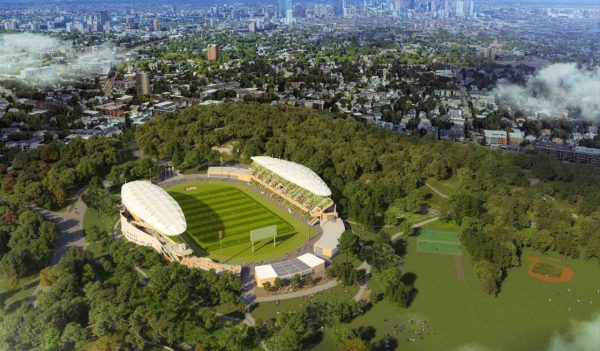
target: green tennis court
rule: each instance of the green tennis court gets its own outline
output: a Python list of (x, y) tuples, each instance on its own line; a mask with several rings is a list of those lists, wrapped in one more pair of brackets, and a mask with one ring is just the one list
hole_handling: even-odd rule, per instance
[(419, 234), (417, 238), (417, 251), (427, 253), (436, 253), (440, 254), (457, 255), (461, 255), (461, 245), (457, 232), (449, 232), (434, 230), (423, 229)]

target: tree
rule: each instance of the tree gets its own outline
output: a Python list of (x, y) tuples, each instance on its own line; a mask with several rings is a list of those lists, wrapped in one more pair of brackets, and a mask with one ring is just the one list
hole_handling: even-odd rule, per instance
[(279, 290), (282, 286), (282, 280), (278, 277), (276, 277), (274, 281), (274, 285), (273, 286), (275, 290)]
[(82, 200), (89, 208), (97, 210), (97, 215), (99, 219), (100, 213), (103, 208), (104, 204), (105, 191), (102, 185), (98, 179), (94, 178), (90, 183), (87, 189), (82, 196)]
[(311, 287), (314, 283), (314, 279), (312, 275), (311, 274), (309, 274), (303, 277), (305, 285)]
[(183, 282), (178, 282), (169, 289), (167, 296), (166, 304), (172, 311), (180, 312), (188, 306), (189, 300), (190, 290), (187, 284)]
[(107, 237), (107, 233), (103, 231), (101, 231), (96, 224), (85, 230), (85, 235), (86, 239), (93, 243), (96, 243)]
[(451, 195), (450, 200), (453, 206), (454, 212), (457, 222), (461, 223), (462, 219), (466, 217), (470, 217), (477, 218), (481, 213), (483, 209), (483, 197), (478, 193), (474, 193), (467, 190), (461, 189)]
[(92, 346), (92, 351), (118, 351), (119, 347), (117, 343), (107, 336), (104, 336), (97, 339)]
[(43, 349), (47, 351), (58, 351), (60, 348), (60, 333), (55, 327), (51, 327), (46, 330), (46, 332), (43, 337)]
[(378, 273), (377, 277), (386, 298), (402, 307), (407, 308), (410, 304), (413, 297), (416, 291), (412, 286), (405, 284), (402, 280), (402, 271), (397, 267), (390, 267)]
[(271, 283), (267, 281), (268, 282), (263, 283), (263, 289), (266, 291), (270, 292), (272, 289)]
[(340, 350), (343, 351), (370, 351), (371, 349), (369, 344), (365, 341), (359, 338), (354, 338), (344, 342), (341, 346)]
[(62, 334), (61, 339), (62, 343), (71, 347), (77, 348), (81, 344), (86, 341), (88, 337), (88, 333), (87, 329), (83, 328), (79, 323), (73, 322), (69, 322), (65, 327)]
[(295, 274), (291, 279), (290, 281), (290, 285), (293, 290), (295, 290), (299, 288), (301, 280), (301, 278), (299, 274)]
[(359, 236), (351, 231), (344, 231), (338, 240), (338, 246), (341, 252), (345, 254), (346, 258), (346, 261), (349, 261), (349, 256), (357, 254), (360, 248), (359, 243)]
[(402, 264), (402, 260), (396, 253), (394, 249), (390, 244), (381, 242), (376, 242), (372, 244), (363, 247), (362, 253), (362, 257), (373, 267), (378, 270), (382, 270), (388, 267), (396, 266), (400, 266)]
[(52, 285), (53, 278), (52, 273), (50, 267), (44, 267), (40, 272), (40, 286), (44, 287), (48, 287)]
[(494, 264), (484, 260), (474, 262), (474, 274), (480, 279), (481, 285), (484, 290), (488, 295), (493, 296), (497, 296), (502, 278), (503, 274), (502, 270)]

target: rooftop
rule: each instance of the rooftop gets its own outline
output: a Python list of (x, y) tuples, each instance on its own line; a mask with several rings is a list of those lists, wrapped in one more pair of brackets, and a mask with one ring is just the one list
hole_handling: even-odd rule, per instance
[(148, 181), (133, 181), (123, 185), (121, 191), (122, 203), (130, 213), (136, 216), (163, 235), (172, 236), (180, 235), (187, 230), (187, 225), (185, 217), (181, 208), (177, 202), (163, 189)]
[(322, 179), (312, 170), (302, 165), (289, 161), (266, 156), (255, 156), (251, 159), (256, 163), (283, 178), (319, 196), (331, 196), (331, 191)]

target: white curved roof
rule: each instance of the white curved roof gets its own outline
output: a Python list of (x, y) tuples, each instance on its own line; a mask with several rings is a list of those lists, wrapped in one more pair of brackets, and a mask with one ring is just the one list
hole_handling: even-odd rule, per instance
[(274, 158), (267, 156), (254, 156), (251, 159), (258, 164), (266, 168), (274, 173), (295, 184), (319, 196), (331, 196), (331, 191), (322, 179), (312, 170), (302, 165), (290, 161)]
[(187, 227), (186, 219), (180, 206), (165, 190), (154, 184), (148, 181), (133, 181), (123, 185), (121, 191), (122, 204), (130, 211), (150, 226), (158, 231), (162, 234), (169, 236), (179, 235), (186, 231)]

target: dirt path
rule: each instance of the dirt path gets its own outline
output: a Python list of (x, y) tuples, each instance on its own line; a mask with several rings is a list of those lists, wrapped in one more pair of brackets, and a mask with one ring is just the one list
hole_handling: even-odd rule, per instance
[(465, 281), (465, 275), (463, 262), (462, 257), (462, 255), (459, 255), (455, 256), (455, 264), (457, 280), (463, 282)]
[[(418, 228), (430, 223), (437, 221), (441, 218), (438, 217), (434, 217), (418, 223), (412, 225), (412, 228)], [(393, 234), (390, 239), (393, 241), (397, 239), (404, 234), (403, 232), (399, 232), (394, 234)]]
[(441, 197), (445, 199), (449, 199), (449, 197), (448, 195), (443, 193), (428, 183), (425, 183), (425, 187), (426, 186), (430, 189), (435, 193)]

